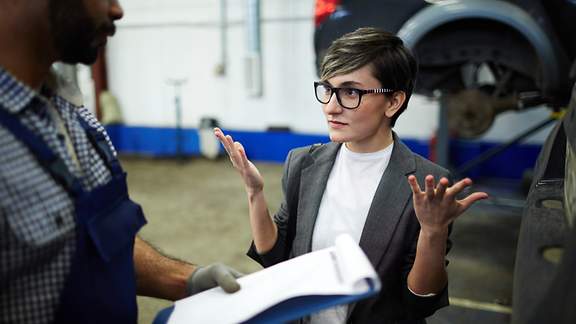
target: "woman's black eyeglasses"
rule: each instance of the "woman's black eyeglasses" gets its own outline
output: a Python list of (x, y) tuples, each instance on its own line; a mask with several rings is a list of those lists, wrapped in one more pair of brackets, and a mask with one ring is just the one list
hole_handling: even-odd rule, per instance
[(385, 88), (375, 89), (360, 89), (345, 87), (337, 88), (321, 82), (314, 82), (315, 94), (317, 100), (323, 104), (327, 104), (330, 100), (333, 94), (336, 93), (337, 100), (340, 106), (347, 109), (354, 109), (359, 106), (363, 95), (373, 93), (387, 93), (394, 92), (394, 90)]

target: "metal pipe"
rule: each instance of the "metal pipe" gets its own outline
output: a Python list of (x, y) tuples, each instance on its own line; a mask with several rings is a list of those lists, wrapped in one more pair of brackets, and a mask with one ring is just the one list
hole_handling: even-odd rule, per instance
[(492, 148), (487, 150), (471, 160), (467, 161), (456, 170), (455, 173), (458, 177), (461, 177), (474, 168), (487, 161), (504, 151), (508, 148), (522, 141), (528, 137), (534, 134), (548, 125), (558, 120), (554, 118), (547, 118), (547, 119), (530, 128), (508, 141)]
[(449, 168), (449, 158), (450, 150), (449, 146), (450, 138), (448, 122), (448, 106), (447, 101), (446, 94), (442, 93), (439, 99), (439, 115), (437, 135), (436, 142), (436, 163), (446, 168)]
[(226, 74), (227, 66), (227, 50), (228, 52), (227, 43), (227, 30), (228, 26), (227, 9), (227, 0), (220, 0), (220, 22), (219, 26), (220, 30), (220, 61), (216, 71), (218, 76), (223, 76)]
[(261, 43), (260, 4), (260, 0), (246, 0), (247, 7), (246, 8), (247, 17), (246, 22), (247, 38), (248, 42), (247, 61), (247, 87), (249, 96), (256, 97), (261, 97), (263, 93)]

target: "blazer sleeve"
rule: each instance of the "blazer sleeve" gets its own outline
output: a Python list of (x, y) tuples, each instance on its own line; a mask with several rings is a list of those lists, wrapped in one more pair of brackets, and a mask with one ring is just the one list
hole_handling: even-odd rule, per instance
[[(264, 267), (268, 267), (288, 259), (292, 243), (295, 224), (296, 219), (291, 219), (290, 214), (290, 203), (293, 196), (298, 194), (298, 190), (293, 185), (290, 180), (294, 178), (291, 174), (291, 163), (294, 150), (289, 152), (285, 162), (282, 183), (283, 201), (279, 209), (273, 217), (278, 229), (277, 239), (273, 247), (268, 251), (262, 254), (258, 253), (253, 241), (248, 251), (247, 255)], [(296, 208), (294, 205), (292, 208)]]
[[(441, 308), (449, 305), (448, 294), (448, 288), (447, 284), (437, 295), (427, 297), (423, 297), (413, 294), (408, 288), (407, 279), (414, 262), (416, 254), (416, 247), (418, 239), (417, 235), (415, 240), (413, 240), (410, 253), (405, 256), (402, 277), (403, 291), (402, 291), (404, 303), (409, 318), (417, 319), (429, 317), (437, 310)], [(446, 253), (448, 253), (452, 245), (450, 238), (448, 237)], [(451, 231), (452, 225), (450, 227), (449, 233)], [(445, 264), (448, 264), (447, 259)]]
[[(405, 255), (402, 273), (403, 289), (402, 296), (409, 318), (418, 319), (429, 317), (437, 310), (441, 308), (449, 305), (448, 287), (447, 285), (436, 295), (427, 297), (423, 297), (416, 295), (409, 290), (407, 282), (409, 272), (411, 271), (416, 255), (417, 244), (419, 235), (418, 235), (420, 226), (418, 225), (418, 230), (415, 236), (410, 243), (409, 252)], [(441, 172), (430, 172), (438, 178), (441, 177), (445, 177), (449, 179), (450, 185), (453, 183), (453, 179), (450, 173), (444, 170)], [(450, 239), (450, 234), (452, 230), (452, 225), (450, 225), (446, 249), (446, 253), (447, 255), (452, 246), (452, 242)], [(412, 211), (413, 219), (417, 219), (414, 211)], [(446, 260), (446, 265), (448, 264), (448, 260)]]

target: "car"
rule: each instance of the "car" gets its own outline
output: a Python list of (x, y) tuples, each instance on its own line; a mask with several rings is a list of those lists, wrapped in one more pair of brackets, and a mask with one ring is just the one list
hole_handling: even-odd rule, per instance
[(317, 0), (315, 6), (315, 21), (314, 44), (317, 68), (330, 44), (337, 38), (360, 27), (372, 26), (397, 34), (413, 52), (419, 61), (419, 75), (415, 92), (429, 96), (441, 94), (446, 100), (450, 133), (463, 139), (476, 138), (488, 130), (499, 113), (546, 105), (557, 110), (569, 102), (571, 85), (567, 72), (576, 56), (576, 28), (570, 28), (576, 20), (576, 0), (549, 0), (545, 1), (527, 0), (506, 1), (502, 0), (380, 0)]
[[(535, 323), (576, 323), (576, 309), (573, 304), (576, 296), (576, 221), (576, 83), (572, 92), (572, 98), (566, 112), (550, 133), (544, 144), (536, 164), (533, 180), (526, 201), (520, 228), (515, 261), (512, 324)], [(573, 67), (572, 77), (576, 80), (576, 61)]]

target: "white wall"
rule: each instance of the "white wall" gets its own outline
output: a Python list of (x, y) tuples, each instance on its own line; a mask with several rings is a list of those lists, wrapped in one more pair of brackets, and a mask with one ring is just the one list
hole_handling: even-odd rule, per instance
[[(175, 126), (174, 89), (167, 82), (172, 79), (188, 79), (182, 91), (184, 127), (198, 127), (200, 117), (209, 116), (217, 118), (224, 127), (242, 130), (264, 130), (269, 126), (287, 125), (297, 132), (324, 134), (326, 130), (320, 108), (313, 96), (312, 83), (317, 78), (314, 68), (313, 33), (314, 0), (262, 0), (262, 38), (264, 94), (259, 98), (249, 98), (246, 86), (246, 55), (248, 46), (245, 24), (246, 0), (228, 0), (228, 25), (226, 74), (220, 77), (215, 70), (221, 62), (220, 0), (121, 0), (126, 16), (119, 24), (116, 36), (110, 40), (108, 50), (109, 83), (112, 92), (118, 96), (127, 125), (136, 126), (171, 127)], [(415, 97), (405, 113), (399, 120), (395, 130), (405, 138), (428, 139), (433, 133), (437, 124), (437, 104), (427, 98)], [(543, 119), (548, 113), (544, 108), (523, 114), (506, 114), (498, 119), (495, 126), (483, 138), (493, 141), (505, 140)], [(542, 142), (548, 132), (544, 131), (532, 138), (530, 142)]]

